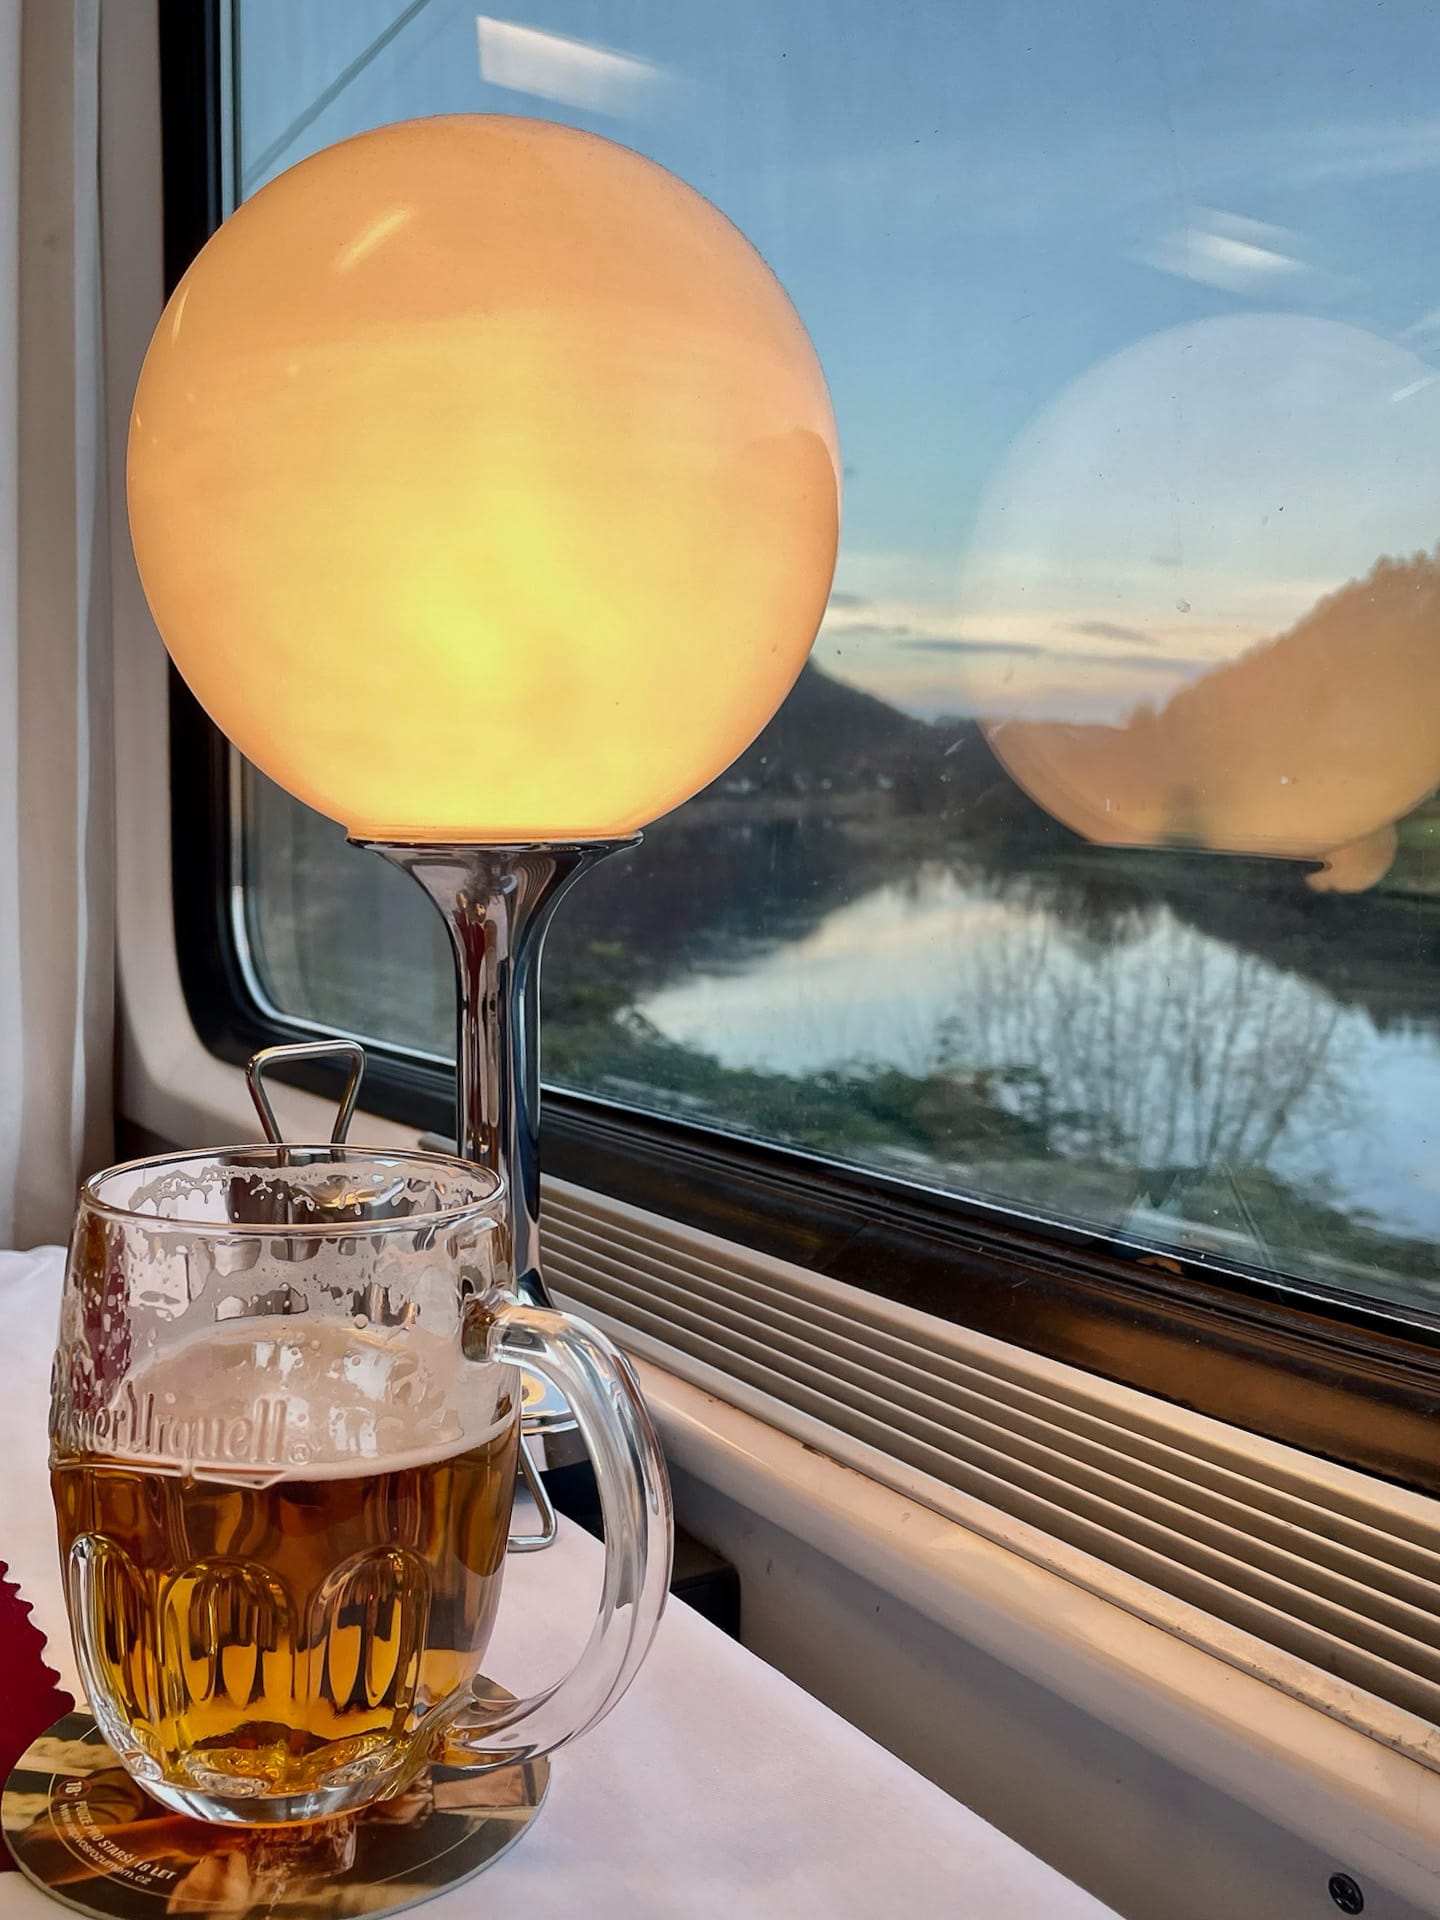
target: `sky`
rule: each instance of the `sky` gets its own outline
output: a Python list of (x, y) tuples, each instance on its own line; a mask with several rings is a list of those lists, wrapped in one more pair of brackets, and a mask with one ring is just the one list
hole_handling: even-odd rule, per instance
[(724, 0), (532, 0), (489, 15), (443, 0), (239, 0), (239, 170), (243, 191), (345, 134), (408, 115), (475, 109), (556, 117), (636, 146), (706, 193), (750, 236), (780, 276), (811, 332), (832, 388), (845, 466), (845, 525), (833, 599), (815, 656), (830, 671), (919, 715), (1117, 721), (1281, 631), (1384, 554), (1412, 554), (1440, 540), (1440, 476), (1433, 457), (1440, 404), (1440, 266), (1429, 240), (1440, 147), (1440, 9), (1412, 0), (1377, 7), (1338, 0)]

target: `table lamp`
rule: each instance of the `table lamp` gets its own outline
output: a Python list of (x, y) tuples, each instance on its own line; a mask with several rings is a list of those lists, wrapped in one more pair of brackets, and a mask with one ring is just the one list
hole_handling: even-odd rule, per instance
[(816, 354), (786, 294), (757, 252), (716, 208), (661, 167), (612, 142), (558, 125), (509, 116), (465, 115), (396, 124), (343, 142), (300, 163), (240, 207), (207, 244), (173, 294), (149, 346), (135, 397), (128, 452), (128, 503), (136, 558), (154, 619), (182, 676), (216, 724), (267, 775), (415, 877), (446, 917), (459, 970), (458, 1145), (507, 1179), (516, 1284), (543, 1300), (538, 1264), (538, 960), (549, 913), (580, 871), (717, 776), (760, 731), (797, 677), (825, 609), (839, 536), (839, 465), (833, 415)]

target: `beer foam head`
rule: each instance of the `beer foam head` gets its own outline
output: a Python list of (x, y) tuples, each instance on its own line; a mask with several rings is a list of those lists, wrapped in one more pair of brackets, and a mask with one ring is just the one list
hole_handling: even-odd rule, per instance
[(456, 1341), (423, 1329), (350, 1325), (298, 1316), (267, 1316), (224, 1323), (186, 1340), (164, 1345), (134, 1368), (107, 1407), (75, 1416), (74, 1431), (56, 1436), (64, 1450), (126, 1458), (151, 1469), (253, 1485), (284, 1479), (322, 1479), (420, 1466), (480, 1445), (503, 1428), (514, 1402), (510, 1368), (466, 1361)]

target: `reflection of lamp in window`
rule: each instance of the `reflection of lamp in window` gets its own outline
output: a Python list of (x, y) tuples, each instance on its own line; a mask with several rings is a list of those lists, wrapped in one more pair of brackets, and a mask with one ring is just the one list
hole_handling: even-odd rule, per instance
[(958, 704), (982, 716), (991, 745), (1021, 789), (1075, 832), (1108, 847), (1188, 847), (1321, 864), (1309, 886), (1358, 891), (1381, 879), (1396, 854), (1396, 824), (1440, 781), (1440, 707), (1432, 693), (1440, 616), (1439, 489), (1429, 458), (1440, 400), (1432, 371), (1410, 351), (1349, 324), (1292, 314), (1227, 314), (1152, 334), (1085, 372), (1030, 422), (986, 482), (963, 567), (959, 623), (994, 640), (956, 661), (967, 680)]
[(139, 382), (129, 444), (129, 505), (136, 555), (153, 614), (183, 676), (215, 721), (262, 770), (412, 873), (447, 915), (461, 974), (460, 1144), (511, 1180), (517, 1276), (536, 1274), (536, 966), (547, 913), (579, 868), (715, 777), (760, 730), (796, 677), (826, 605), (838, 531), (838, 465), (831, 409), (814, 351), (784, 292), (750, 244), (708, 203), (656, 165), (597, 137), (516, 117), (462, 116), (396, 125), (340, 144), (297, 166), (239, 209), (193, 263), (156, 330)]

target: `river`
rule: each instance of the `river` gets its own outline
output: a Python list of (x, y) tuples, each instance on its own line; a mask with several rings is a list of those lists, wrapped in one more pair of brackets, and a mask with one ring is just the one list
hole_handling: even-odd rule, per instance
[[(1341, 1004), (1320, 985), (1186, 924), (1164, 905), (1101, 938), (1069, 928), (1061, 914), (938, 866), (874, 888), (828, 912), (799, 937), (705, 964), (643, 996), (638, 1009), (662, 1036), (712, 1055), (722, 1065), (807, 1077), (834, 1070), (894, 1066), (907, 1073), (1002, 1069), (1013, 1101), (1042, 1074), (1061, 1143), (1074, 1153), (1235, 1173), (1263, 1168), (1346, 1215), (1416, 1237), (1440, 1238), (1440, 1160), (1434, 1135), (1440, 1110), (1440, 1035), (1419, 1022), (1378, 1023), (1364, 1007)], [(1055, 1170), (1037, 1161), (1012, 1195), (1044, 1210)]]

